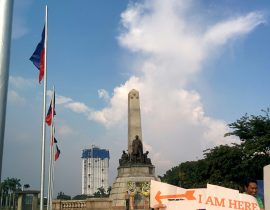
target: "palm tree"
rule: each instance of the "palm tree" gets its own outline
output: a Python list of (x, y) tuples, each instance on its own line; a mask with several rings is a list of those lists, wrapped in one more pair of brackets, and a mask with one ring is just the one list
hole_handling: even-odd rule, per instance
[(21, 189), (20, 179), (14, 178), (9, 178), (9, 177), (3, 181), (0, 186), (1, 190), (1, 207), (4, 203), (4, 206), (6, 206), (10, 207), (12, 203), (13, 207), (15, 204), (16, 192), (20, 191)]

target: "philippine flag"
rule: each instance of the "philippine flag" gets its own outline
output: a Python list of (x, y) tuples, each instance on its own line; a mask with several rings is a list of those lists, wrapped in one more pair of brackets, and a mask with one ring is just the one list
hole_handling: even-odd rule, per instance
[(60, 154), (60, 151), (57, 145), (56, 146), (55, 157), (55, 161), (59, 158)]
[[(56, 115), (55, 108), (55, 92), (53, 92), (53, 95), (51, 101), (50, 106), (47, 113), (46, 118), (45, 120), (48, 126), (49, 126), (53, 123), (52, 122), (54, 115)], [(52, 105), (53, 103), (53, 107), (52, 109)], [(53, 111), (53, 115), (52, 113)]]
[(57, 141), (55, 137), (53, 137), (53, 139), (51, 141), (51, 145), (52, 145), (57, 143)]
[(42, 38), (40, 42), (38, 44), (34, 52), (30, 58), (30, 59), (33, 63), (39, 70), (39, 83), (41, 82), (44, 76), (44, 71), (45, 71), (44, 67), (45, 57), (45, 26), (44, 26), (42, 34)]

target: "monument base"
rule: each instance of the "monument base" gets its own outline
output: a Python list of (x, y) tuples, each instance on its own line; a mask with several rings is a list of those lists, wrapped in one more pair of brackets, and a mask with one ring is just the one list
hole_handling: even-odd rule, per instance
[[(159, 180), (155, 175), (155, 168), (153, 165), (139, 164), (129, 164), (131, 165), (119, 166), (118, 169), (118, 175), (115, 181), (112, 186), (112, 191), (111, 189), (110, 197), (112, 200), (112, 209), (149, 209), (149, 200), (150, 180)], [(129, 208), (126, 208), (126, 197), (125, 195), (128, 190), (129, 196)]]

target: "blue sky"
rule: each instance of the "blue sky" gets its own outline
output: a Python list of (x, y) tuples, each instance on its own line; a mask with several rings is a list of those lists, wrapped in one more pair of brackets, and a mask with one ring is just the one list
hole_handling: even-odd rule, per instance
[(60, 159), (56, 162), (55, 179), (55, 194), (62, 191), (70, 195), (81, 194), (81, 151), (85, 148), (90, 148), (92, 144), (110, 150), (110, 184), (115, 180), (121, 151), (127, 149), (127, 94), (133, 88), (139, 90), (141, 102), (142, 130), (144, 149), (148, 151), (153, 163), (156, 167), (156, 175), (163, 175), (167, 170), (181, 162), (202, 158), (202, 150), (221, 144), (228, 144), (232, 142), (240, 142), (236, 138), (222, 137), (228, 130), (227, 124), (233, 122), (245, 114), (261, 114), (260, 110), (269, 107), (270, 96), (268, 92), (269, 86), (270, 49), (268, 45), (270, 40), (269, 15), (269, 1), (225, 0), (216, 1), (212, 0), (200, 1), (169, 0), (127, 1), (119, 0), (109, 1), (105, 0), (53, 1), (15, 0), (14, 11), (9, 85), (3, 165), (3, 177), (15, 177), (21, 179), (22, 184), (30, 184), (34, 190), (39, 188), (42, 117), (42, 96), (43, 86), (38, 84), (38, 72), (29, 59), (40, 39), (43, 26), (45, 5), (49, 7), (48, 52), (48, 103), (53, 85), (56, 89), (56, 134), (61, 152)]

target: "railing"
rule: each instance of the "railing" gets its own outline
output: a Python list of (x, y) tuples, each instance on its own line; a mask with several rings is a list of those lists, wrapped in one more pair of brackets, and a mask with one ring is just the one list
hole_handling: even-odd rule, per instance
[(61, 204), (61, 209), (79, 208), (78, 209), (86, 208), (86, 201), (66, 201), (62, 203)]
[(92, 199), (80, 200), (54, 200), (53, 203), (53, 210), (107, 210), (111, 209), (112, 201), (108, 198), (90, 198)]

